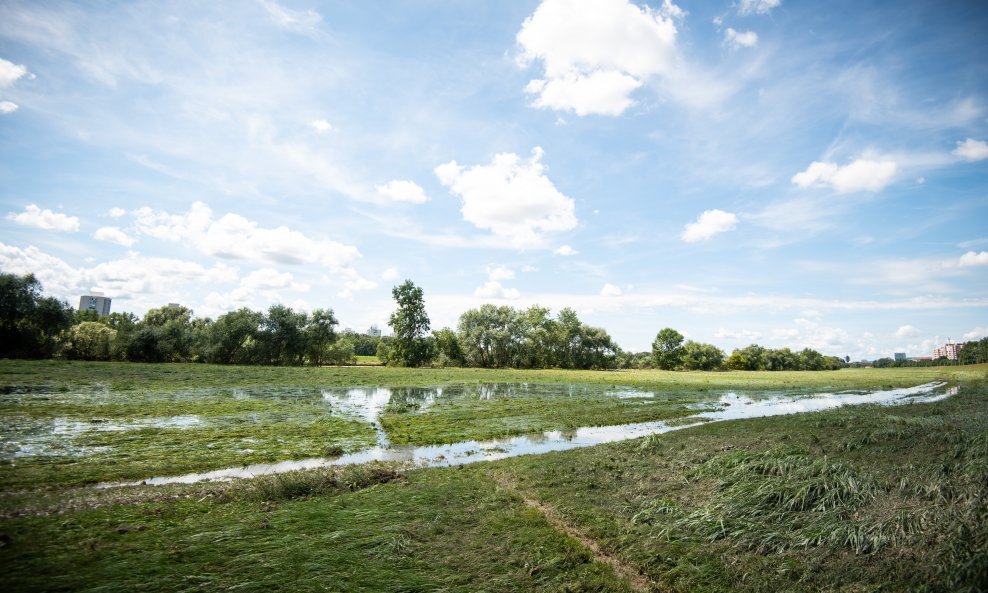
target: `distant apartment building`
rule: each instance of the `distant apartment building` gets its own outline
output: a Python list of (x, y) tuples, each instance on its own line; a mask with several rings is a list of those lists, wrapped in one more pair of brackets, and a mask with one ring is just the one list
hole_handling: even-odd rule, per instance
[(100, 292), (94, 292), (90, 295), (84, 295), (80, 297), (79, 311), (94, 311), (101, 317), (109, 315), (111, 307), (111, 298), (105, 296)]
[(899, 361), (905, 361), (907, 358), (905, 353), (901, 353), (897, 352), (898, 353), (894, 353), (894, 360), (898, 362)]
[(958, 360), (959, 352), (963, 344), (953, 343), (948, 341), (948, 343), (933, 349), (932, 359), (935, 360), (945, 358), (949, 360)]
[(376, 325), (371, 325), (369, 329), (367, 330), (366, 335), (372, 337), (382, 337), (382, 330)]

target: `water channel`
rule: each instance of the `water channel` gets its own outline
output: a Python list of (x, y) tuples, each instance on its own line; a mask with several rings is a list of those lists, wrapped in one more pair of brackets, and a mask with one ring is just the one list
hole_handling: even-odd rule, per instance
[[(939, 382), (912, 387), (868, 392), (856, 391), (794, 395), (779, 394), (757, 397), (737, 392), (722, 393), (713, 405), (705, 403), (694, 415), (668, 422), (657, 421), (609, 426), (589, 426), (563, 431), (554, 431), (481, 441), (465, 441), (451, 444), (420, 446), (392, 446), (380, 426), (378, 416), (395, 394), (389, 388), (359, 388), (323, 391), (322, 397), (338, 411), (371, 422), (378, 434), (378, 444), (371, 448), (335, 457), (312, 458), (226, 468), (207, 472), (149, 478), (142, 481), (99, 484), (99, 488), (140, 485), (158, 485), (239, 479), (309, 469), (374, 462), (398, 462), (414, 467), (452, 466), (524, 455), (562, 451), (631, 439), (685, 429), (706, 423), (811, 412), (864, 404), (893, 405), (935, 402), (956, 394), (958, 389)], [(423, 410), (444, 396), (442, 387), (426, 391), (416, 404)], [(613, 392), (616, 397), (647, 398), (655, 394), (631, 390)], [(517, 390), (523, 396), (524, 386), (499, 386), (489, 393), (495, 396), (499, 390)]]

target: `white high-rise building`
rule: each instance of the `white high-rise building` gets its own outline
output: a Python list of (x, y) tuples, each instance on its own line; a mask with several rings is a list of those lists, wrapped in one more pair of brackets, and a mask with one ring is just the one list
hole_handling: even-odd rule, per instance
[(376, 324), (371, 326), (367, 331), (366, 335), (373, 337), (381, 337), (382, 331)]
[(89, 295), (80, 296), (79, 311), (95, 311), (101, 317), (109, 315), (111, 307), (111, 298), (105, 296), (100, 292), (94, 292)]
[(963, 344), (954, 343), (947, 341), (949, 342), (942, 346), (934, 348), (932, 357), (934, 360), (942, 358), (945, 358), (949, 360), (958, 360), (959, 351)]

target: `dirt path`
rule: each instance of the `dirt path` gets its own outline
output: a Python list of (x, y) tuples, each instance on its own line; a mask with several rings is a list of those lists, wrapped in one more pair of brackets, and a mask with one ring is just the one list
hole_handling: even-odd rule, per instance
[(520, 497), (527, 506), (540, 512), (553, 527), (578, 541), (591, 551), (594, 560), (609, 565), (618, 577), (625, 581), (636, 591), (646, 593), (653, 590), (652, 583), (635, 568), (623, 562), (618, 558), (602, 549), (594, 539), (576, 527), (568, 523), (553, 506), (539, 501), (527, 495), (511, 477), (500, 473), (496, 473), (491, 476), (500, 487)]

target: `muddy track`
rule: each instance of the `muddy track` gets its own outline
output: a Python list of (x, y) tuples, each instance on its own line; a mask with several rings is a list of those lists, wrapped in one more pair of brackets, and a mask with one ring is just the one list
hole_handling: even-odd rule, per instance
[(647, 592), (655, 590), (651, 581), (644, 576), (634, 567), (625, 563), (613, 555), (602, 549), (598, 542), (581, 530), (566, 521), (554, 507), (546, 503), (541, 502), (522, 491), (516, 481), (509, 476), (499, 473), (492, 473), (491, 477), (501, 489), (508, 491), (517, 496), (529, 507), (539, 511), (554, 528), (577, 540), (591, 552), (594, 560), (610, 566), (617, 576), (626, 582), (634, 591)]

